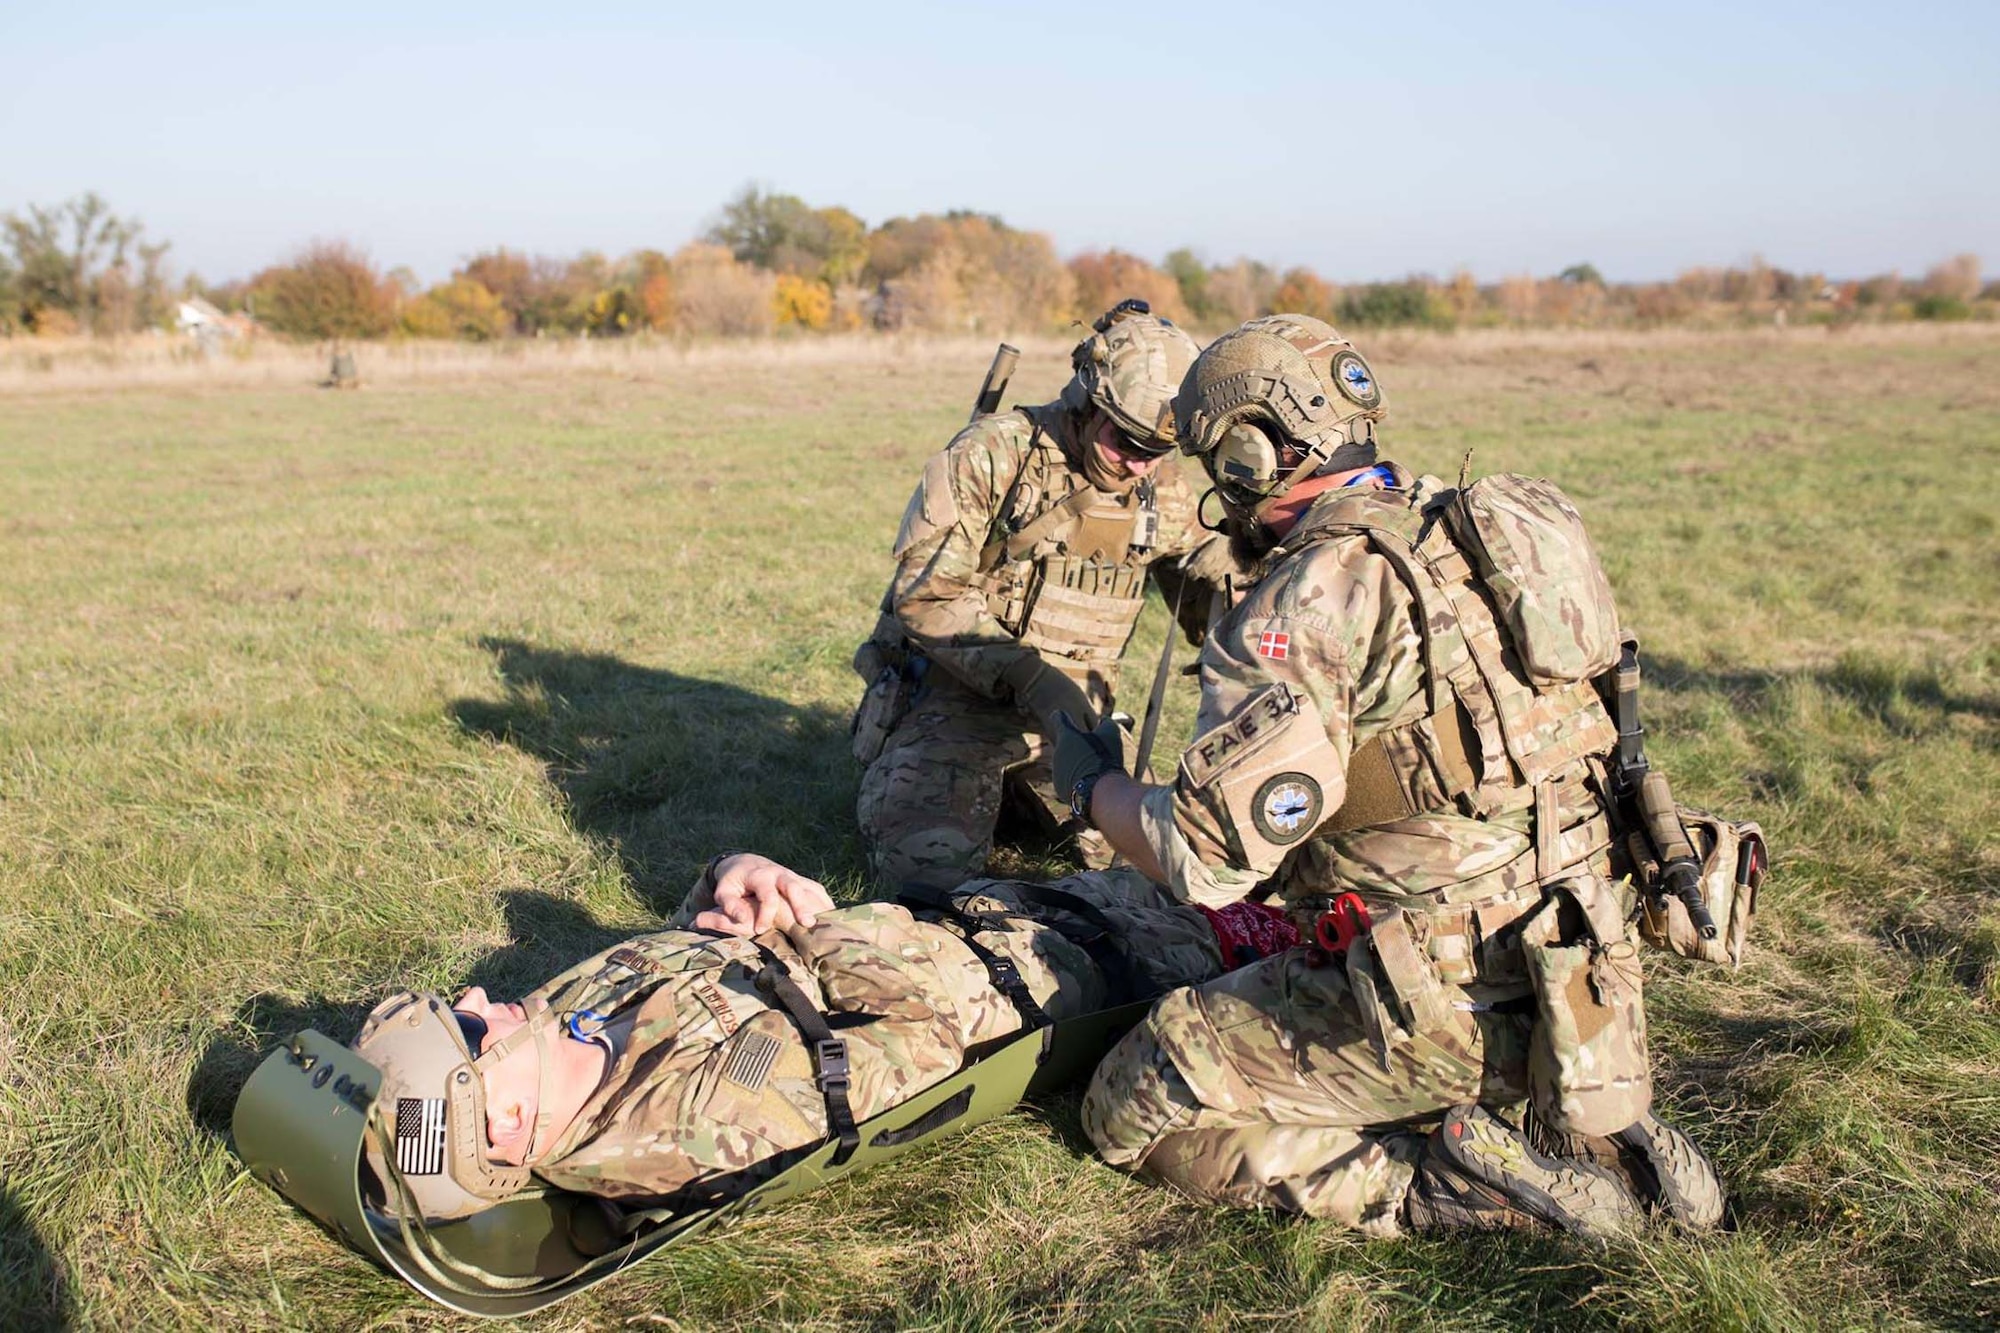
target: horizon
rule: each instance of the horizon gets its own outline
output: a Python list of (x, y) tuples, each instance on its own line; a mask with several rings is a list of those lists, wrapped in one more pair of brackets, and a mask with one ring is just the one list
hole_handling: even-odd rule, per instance
[[(171, 247), (170, 268), (215, 283), (248, 277), (320, 238), (350, 241), (379, 264), (434, 283), (482, 250), (558, 255), (678, 249), (747, 183), (850, 209), (868, 222), (963, 207), (1051, 237), (1062, 256), (1116, 248), (1156, 262), (1182, 246), (1217, 264), (1242, 257), (1351, 284), (1469, 270), (1482, 284), (1589, 263), (1617, 284), (1752, 262), (1839, 279), (1922, 271), (1959, 253), (2000, 254), (2000, 180), (1987, 145), (2000, 124), (2000, 87), (1978, 68), (2000, 37), (2000, 9), (1942, 3), (1886, 24), (1860, 4), (1764, 3), (1747, 12), (1707, 2), (1642, 17), (1549, 0), (1499, 15), (1464, 4), (1412, 14), (1238, 6), (1221, 22), (1184, 4), (1155, 7), (1139, 23), (1035, 2), (1002, 10), (879, 5), (865, 24), (803, 6), (662, 20), (618, 5), (552, 31), (525, 5), (404, 15), (372, 0), (346, 8), (332, 31), (317, 16), (225, 4), (0, 15), (17, 73), (0, 92), (0, 127), (11, 147), (0, 173), (0, 212), (54, 204), (92, 189)], [(1191, 48), (1204, 62), (1179, 81), (1171, 73)]]

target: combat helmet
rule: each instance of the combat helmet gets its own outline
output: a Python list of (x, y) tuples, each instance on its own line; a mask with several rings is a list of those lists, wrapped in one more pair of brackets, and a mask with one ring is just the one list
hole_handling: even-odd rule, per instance
[(1147, 301), (1127, 297), (1093, 322), (1093, 333), (1072, 351), (1073, 377), (1062, 393), (1062, 402), (1078, 414), (1093, 406), (1104, 410), (1137, 448), (1150, 453), (1167, 453), (1176, 443), (1173, 397), (1178, 386), (1198, 355), (1199, 347), (1189, 335), (1164, 318), (1153, 316)]
[(1279, 314), (1252, 320), (1212, 343), (1197, 359), (1181, 385), (1173, 405), (1182, 451), (1200, 457), (1222, 501), (1235, 512), (1245, 513), (1319, 471), (1364, 467), (1376, 462), (1374, 424), (1387, 414), (1383, 394), (1371, 368), (1352, 344), (1327, 322), (1305, 315)]
[(483, 1069), (497, 1063), (531, 1036), (542, 1053), (542, 1070), (535, 1143), (543, 1139), (550, 1078), (545, 1023), (533, 1020), (503, 1041), (484, 1043), (484, 1024), (476, 1017), (456, 1011), (437, 995), (406, 991), (384, 1001), (372, 1011), (352, 1046), (383, 1075), (374, 1113), (379, 1122), (367, 1137), (367, 1159), (394, 1213), (414, 1213), (427, 1223), (465, 1217), (518, 1193), (532, 1184), (529, 1167), (490, 1162), (487, 1153)]

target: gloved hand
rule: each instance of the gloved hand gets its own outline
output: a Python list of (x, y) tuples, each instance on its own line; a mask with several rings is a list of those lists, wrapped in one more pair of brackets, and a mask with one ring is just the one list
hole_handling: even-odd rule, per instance
[(1059, 671), (1035, 658), (1023, 659), (1003, 675), (1002, 680), (1011, 687), (1016, 704), (1035, 717), (1043, 735), (1053, 740), (1058, 733), (1054, 719), (1058, 713), (1067, 713), (1087, 726), (1096, 724), (1096, 712), (1082, 687)]
[(1106, 719), (1090, 730), (1083, 729), (1065, 713), (1057, 713), (1051, 760), (1053, 784), (1060, 799), (1068, 802), (1078, 783), (1090, 775), (1113, 771), (1125, 773), (1129, 733), (1116, 717)]

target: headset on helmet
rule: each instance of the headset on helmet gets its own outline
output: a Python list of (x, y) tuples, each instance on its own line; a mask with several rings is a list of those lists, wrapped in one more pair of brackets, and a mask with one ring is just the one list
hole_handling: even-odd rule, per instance
[(1214, 342), (1198, 357), (1182, 383), (1173, 405), (1181, 449), (1200, 458), (1225, 506), (1240, 514), (1288, 492), (1297, 482), (1316, 473), (1368, 466), (1376, 461), (1374, 424), (1387, 414), (1383, 394), (1371, 368), (1349, 341), (1324, 321), (1301, 315), (1275, 315), (1253, 320)]
[(1072, 352), (1073, 377), (1062, 393), (1063, 404), (1080, 414), (1093, 406), (1104, 411), (1134, 443), (1155, 453), (1167, 453), (1176, 443), (1173, 396), (1200, 349), (1190, 336), (1167, 320), (1152, 315), (1147, 302), (1127, 297), (1093, 322), (1093, 335), (1079, 343)]

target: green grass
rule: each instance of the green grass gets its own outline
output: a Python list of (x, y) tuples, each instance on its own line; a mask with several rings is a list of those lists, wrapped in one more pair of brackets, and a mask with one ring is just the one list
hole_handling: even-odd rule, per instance
[[(460, 1323), (349, 1254), (241, 1170), (225, 1139), (230, 1103), (264, 1048), (308, 1022), (347, 1037), (373, 999), (395, 985), (518, 991), (615, 936), (658, 921), (713, 850), (751, 845), (860, 893), (845, 719), (859, 685), (845, 666), (887, 575), (887, 541), (922, 458), (961, 421), (984, 355), (860, 347), (852, 354), (702, 355), (560, 371), (523, 357), (515, 373), (329, 393), (272, 385), (52, 389), (0, 403), (0, 1325), (403, 1327)], [(1995, 900), (2000, 676), (2000, 340), (1843, 340), (1797, 337), (1387, 341), (1371, 349), (1393, 400), (1393, 454), (1427, 471), (1522, 469), (1558, 477), (1585, 509), (1649, 659), (1654, 749), (1687, 800), (1764, 822), (1778, 858), (1750, 961), (1734, 975), (1649, 960), (1656, 1060), (1665, 1109), (1717, 1158), (1734, 1196), (1735, 1232), (1594, 1249), (1526, 1237), (1363, 1243), (1325, 1225), (1205, 1209), (1094, 1164), (1066, 1098), (1022, 1109), (923, 1161), (902, 1163), (653, 1261), (536, 1322), (546, 1326), (1511, 1328), (1552, 1323), (1670, 1329), (1992, 1325), (2000, 1316), (2000, 906)], [(1048, 352), (1024, 367), (1023, 394), (1053, 389), (1062, 358)], [(1165, 614), (1153, 607), (1134, 657), (1143, 678)], [(1183, 689), (1165, 734), (1184, 734), (1193, 704)]]

